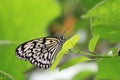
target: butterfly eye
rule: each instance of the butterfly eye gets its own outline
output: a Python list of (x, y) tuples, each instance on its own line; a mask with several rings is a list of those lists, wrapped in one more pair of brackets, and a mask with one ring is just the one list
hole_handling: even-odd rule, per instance
[(54, 51), (50, 51), (51, 55), (53, 52)]
[(39, 47), (40, 47), (40, 45), (36, 45)]
[(54, 41), (50, 40), (50, 44), (51, 43)]

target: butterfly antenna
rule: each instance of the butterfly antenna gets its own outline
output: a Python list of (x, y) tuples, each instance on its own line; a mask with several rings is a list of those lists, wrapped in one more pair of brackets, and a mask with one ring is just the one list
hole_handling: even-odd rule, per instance
[(65, 28), (65, 32), (64, 30), (62, 34), (64, 34), (70, 29), (72, 25), (70, 25), (66, 30)]

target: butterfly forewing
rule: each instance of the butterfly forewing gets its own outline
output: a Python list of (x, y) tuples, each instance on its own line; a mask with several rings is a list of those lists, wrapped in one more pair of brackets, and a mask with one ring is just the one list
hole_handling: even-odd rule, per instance
[(27, 60), (37, 67), (41, 68), (45, 68), (45, 69), (50, 67), (52, 63), (53, 63), (58, 52), (61, 48), (63, 43), (61, 42), (60, 41), (58, 38), (50, 37), (44, 37), (46, 38), (41, 38), (32, 40), (22, 44), (21, 45), (17, 47), (16, 52), (17, 57), (23, 60)]

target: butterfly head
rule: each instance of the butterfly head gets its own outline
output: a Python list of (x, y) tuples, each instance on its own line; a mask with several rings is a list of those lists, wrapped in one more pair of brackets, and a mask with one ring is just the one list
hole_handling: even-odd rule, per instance
[(65, 39), (63, 34), (61, 34), (57, 33), (56, 35), (55, 33), (55, 37), (58, 39), (59, 39), (60, 42), (63, 43), (65, 42)]

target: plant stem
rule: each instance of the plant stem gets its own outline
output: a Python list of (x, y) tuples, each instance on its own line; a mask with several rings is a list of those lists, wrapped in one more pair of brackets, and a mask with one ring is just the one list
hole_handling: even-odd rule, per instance
[(71, 49), (68, 51), (75, 53), (79, 54), (77, 53), (82, 54), (89, 56), (89, 57), (102, 58), (108, 58), (119, 57), (117, 55), (115, 56), (103, 55), (99, 55), (88, 53), (83, 51), (71, 50)]

